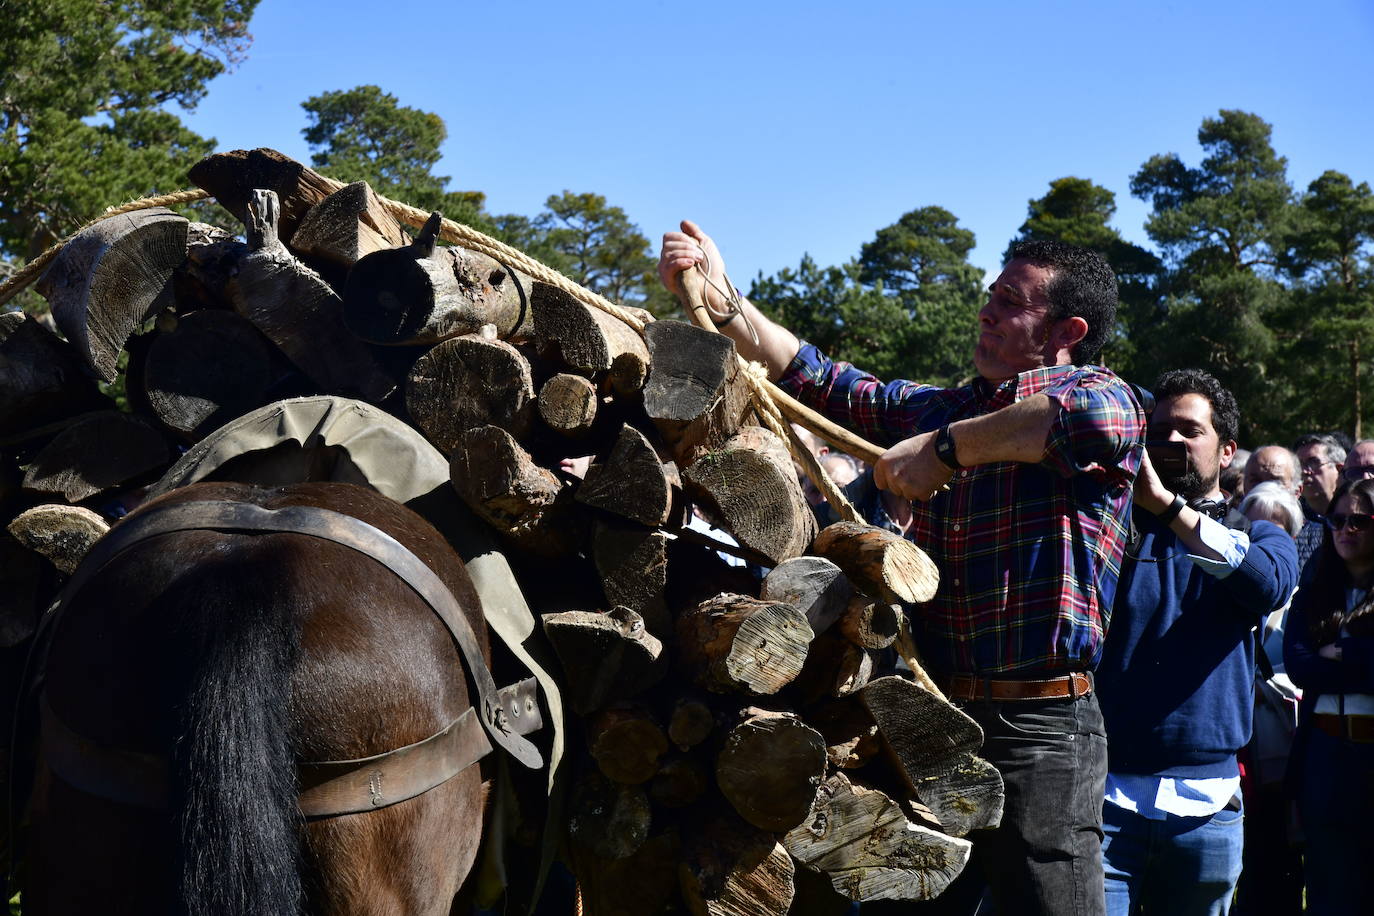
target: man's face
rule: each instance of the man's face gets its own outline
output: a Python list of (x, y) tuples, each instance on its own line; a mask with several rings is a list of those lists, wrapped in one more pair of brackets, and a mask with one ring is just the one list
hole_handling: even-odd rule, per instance
[(1355, 481), (1374, 477), (1374, 442), (1359, 442), (1347, 456), (1342, 473), (1347, 480)]
[(1293, 466), (1286, 449), (1271, 446), (1256, 450), (1246, 465), (1244, 473), (1245, 489), (1248, 492), (1261, 482), (1272, 481), (1296, 495), (1299, 482), (1293, 479)]
[(1201, 497), (1215, 497), (1218, 493), (1218, 480), (1221, 469), (1229, 466), (1236, 446), (1233, 440), (1221, 441), (1213, 425), (1211, 404), (1204, 396), (1193, 393), (1186, 393), (1159, 401), (1152, 413), (1148, 429), (1148, 438), (1183, 442), (1188, 454), (1188, 470), (1179, 478), (1160, 477), (1168, 488), (1190, 500)]
[(988, 301), (979, 312), (980, 336), (975, 348), (974, 363), (980, 375), (991, 381), (1001, 381), (1028, 370), (1055, 364), (1055, 353), (1052, 349), (1051, 332), (1054, 322), (1047, 318), (1050, 308), (1045, 292), (1054, 271), (1020, 259), (1010, 261), (988, 291)]
[(1329, 459), (1325, 443), (1308, 443), (1297, 450), (1302, 473), (1302, 495), (1313, 509), (1320, 512), (1328, 505), (1334, 493), (1340, 478), (1341, 466)]

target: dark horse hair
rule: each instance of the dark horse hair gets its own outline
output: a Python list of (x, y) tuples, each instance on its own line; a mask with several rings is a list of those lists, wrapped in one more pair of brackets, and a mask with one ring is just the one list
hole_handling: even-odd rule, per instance
[[(1332, 529), (1328, 527), (1324, 530), (1322, 542), (1312, 561), (1315, 565), (1310, 581), (1303, 589), (1309, 593), (1304, 600), (1307, 608), (1309, 635), (1316, 645), (1326, 645), (1337, 639), (1343, 626), (1353, 635), (1374, 637), (1374, 592), (1353, 609), (1347, 611), (1345, 590), (1348, 585), (1371, 586), (1370, 582), (1352, 583), (1344, 562), (1335, 549)], [(1364, 512), (1374, 513), (1374, 478), (1341, 483), (1330, 502), (1333, 508), (1345, 495)]]

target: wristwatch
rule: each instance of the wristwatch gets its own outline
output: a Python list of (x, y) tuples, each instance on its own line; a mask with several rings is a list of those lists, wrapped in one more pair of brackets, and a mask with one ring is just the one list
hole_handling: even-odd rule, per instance
[(955, 443), (950, 432), (950, 427), (947, 423), (937, 431), (934, 443), (935, 452), (938, 458), (952, 470), (956, 471), (961, 470), (965, 467), (957, 460)]
[(1163, 524), (1167, 526), (1178, 516), (1181, 511), (1187, 504), (1186, 500), (1180, 494), (1175, 494), (1172, 502), (1167, 508), (1157, 515), (1158, 520)]

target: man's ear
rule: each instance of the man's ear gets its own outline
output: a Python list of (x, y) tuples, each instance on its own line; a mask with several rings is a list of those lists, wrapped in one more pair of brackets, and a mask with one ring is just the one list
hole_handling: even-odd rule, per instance
[(1238, 444), (1233, 440), (1227, 440), (1221, 444), (1219, 452), (1220, 456), (1220, 461), (1219, 468), (1224, 469), (1229, 468), (1232, 462)]
[(1087, 321), (1081, 317), (1072, 316), (1057, 321), (1051, 332), (1053, 345), (1058, 349), (1070, 351), (1087, 336), (1089, 329)]

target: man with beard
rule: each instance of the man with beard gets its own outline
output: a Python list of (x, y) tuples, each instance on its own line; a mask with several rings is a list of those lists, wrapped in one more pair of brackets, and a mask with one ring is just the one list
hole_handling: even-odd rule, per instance
[(1147, 458), (1134, 485), (1136, 539), (1128, 547), (1097, 681), (1108, 735), (1108, 774), (1103, 815), (1107, 911), (1112, 916), (1137, 913), (1206, 914), (1227, 912), (1242, 863), (1242, 817), (1237, 753), (1250, 738), (1256, 657), (1253, 628), (1289, 599), (1298, 575), (1296, 550), (1289, 534), (1267, 521), (1250, 522), (1227, 506), (1219, 486), (1219, 471), (1232, 461), (1239, 418), (1234, 397), (1214, 378), (1198, 369), (1163, 374), (1154, 388), (1157, 403), (1147, 428), (1148, 439), (1183, 443), (1187, 468), (1163, 479)]

